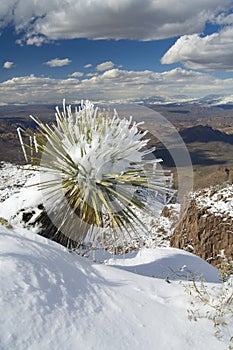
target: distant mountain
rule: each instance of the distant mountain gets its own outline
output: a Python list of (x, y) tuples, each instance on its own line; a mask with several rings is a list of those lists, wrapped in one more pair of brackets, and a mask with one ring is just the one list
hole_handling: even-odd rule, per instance
[(167, 98), (159, 96), (155, 96), (147, 98), (146, 98), (141, 101), (140, 100), (140, 104), (146, 104), (144, 105), (153, 104), (165, 104), (169, 103), (170, 99), (169, 101)]
[(208, 95), (198, 99), (196, 102), (196, 103), (201, 104), (206, 104), (211, 105), (220, 103), (222, 98), (221, 95), (215, 94), (211, 94), (209, 95)]
[(216, 105), (220, 106), (221, 104), (221, 106), (226, 105), (232, 105), (233, 107), (233, 95), (231, 95), (227, 96), (219, 97), (219, 99), (216, 99), (215, 105), (213, 100), (212, 103), (213, 106)]
[(216, 94), (212, 94), (199, 98), (191, 98), (185, 95), (176, 95), (172, 97), (163, 97), (157, 96), (148, 98), (143, 100), (144, 105), (145, 104), (149, 104), (168, 105), (166, 106), (173, 105), (183, 106), (188, 105), (201, 105), (209, 107), (221, 107), (226, 109), (233, 108), (233, 95), (223, 96)]
[(185, 143), (200, 142), (212, 142), (217, 141), (226, 143), (233, 144), (233, 135), (229, 135), (213, 128), (207, 125), (205, 126), (201, 125), (197, 125), (189, 128), (186, 128), (180, 131), (180, 134), (183, 139)]

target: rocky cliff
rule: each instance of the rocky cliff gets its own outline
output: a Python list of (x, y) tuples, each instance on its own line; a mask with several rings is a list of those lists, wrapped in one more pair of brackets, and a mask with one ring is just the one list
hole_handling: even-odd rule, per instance
[(171, 238), (171, 245), (174, 247), (185, 249), (197, 255), (215, 265), (219, 264), (221, 261), (221, 256), (225, 255), (228, 259), (233, 260), (233, 186), (228, 185), (223, 188), (219, 186), (209, 188), (209, 189), (202, 190), (193, 194), (187, 211), (184, 217), (177, 225)]

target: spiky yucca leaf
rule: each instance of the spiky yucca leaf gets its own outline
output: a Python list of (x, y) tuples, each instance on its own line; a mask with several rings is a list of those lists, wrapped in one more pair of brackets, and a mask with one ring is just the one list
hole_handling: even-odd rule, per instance
[[(45, 207), (52, 220), (63, 233), (77, 242), (83, 243), (87, 236), (94, 240), (100, 229), (108, 226), (112, 231), (113, 237), (138, 233), (145, 228), (138, 218), (134, 208), (149, 212), (150, 208), (147, 202), (147, 194), (151, 191), (159, 195), (165, 195), (171, 191), (171, 176), (157, 167), (160, 160), (154, 159), (150, 162), (144, 158), (155, 149), (146, 149), (147, 141), (144, 136), (148, 132), (141, 132), (138, 124), (132, 121), (132, 117), (120, 119), (115, 110), (112, 115), (105, 111), (100, 111), (87, 101), (73, 111), (70, 106), (66, 106), (64, 100), (62, 113), (57, 107), (55, 112), (56, 122), (50, 126), (32, 117), (38, 125), (38, 132), (40, 136), (34, 144), (34, 153), (42, 155), (40, 163), (41, 175), (40, 189), (43, 191)], [(157, 201), (157, 209), (161, 209), (161, 202)]]

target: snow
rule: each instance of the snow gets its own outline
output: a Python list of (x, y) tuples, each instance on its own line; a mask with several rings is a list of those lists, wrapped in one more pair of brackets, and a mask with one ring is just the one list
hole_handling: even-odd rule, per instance
[[(176, 281), (168, 283), (164, 280), (140, 275), (109, 266), (91, 262), (74, 253), (70, 253), (63, 247), (42, 237), (22, 229), (18, 232), (1, 227), (0, 240), (1, 251), (0, 260), (1, 295), (0, 302), (1, 313), (0, 332), (0, 350), (17, 349), (65, 349), (109, 350), (114, 349), (157, 349), (161, 350), (174, 349), (199, 349), (226, 349), (226, 343), (217, 339), (214, 335), (214, 330), (211, 321), (206, 319), (201, 319), (196, 322), (188, 321), (187, 316), (188, 301), (190, 297), (184, 292), (184, 288)], [(151, 261), (153, 253), (150, 249), (147, 255), (146, 250), (135, 259), (141, 263)], [(214, 276), (211, 270), (209, 276)], [(162, 256), (159, 252), (157, 257)]]
[[(12, 183), (12, 188), (11, 190), (12, 194), (2, 202), (0, 204), (0, 216), (9, 221), (11, 225), (18, 226), (22, 227), (21, 218), (20, 214), (18, 217), (19, 212), (22, 214), (22, 210), (34, 210), (36, 215), (38, 211), (37, 205), (42, 203), (41, 193), (36, 185), (39, 181), (39, 174), (32, 171), (33, 170), (24, 169), (27, 175), (22, 178), (24, 185), (23, 187), (19, 188), (22, 185), (15, 186), (14, 182), (14, 175), (11, 179)], [(15, 172), (19, 177), (21, 172), (24, 175), (23, 169), (21, 169), (20, 173)]]
[[(151, 231), (145, 248), (123, 255), (113, 255), (103, 250), (97, 249), (89, 253), (90, 257), (82, 257), (60, 245), (36, 234), (37, 228), (32, 226), (25, 228), (21, 220), (22, 210), (36, 212), (41, 201), (41, 195), (37, 187), (31, 185), (38, 182), (38, 175), (29, 169), (3, 163), (0, 174), (0, 216), (6, 219), (14, 228), (8, 229), (0, 224), (0, 350), (14, 349), (19, 350), (61, 350), (129, 350), (156, 350), (190, 350), (228, 350), (233, 320), (228, 315), (227, 324), (220, 340), (215, 335), (215, 328), (212, 320), (208, 319), (205, 306), (194, 302), (194, 298), (185, 288), (192, 288), (191, 278), (203, 279), (207, 288), (215, 293), (217, 300), (221, 300), (221, 285), (219, 279), (218, 270), (193, 254), (177, 249), (168, 247), (167, 241), (158, 238), (155, 244), (150, 242), (158, 236), (157, 227), (165, 231), (165, 237), (173, 227), (168, 217), (153, 218), (143, 217)], [(188, 317), (193, 305), (200, 311), (201, 316), (196, 321), (190, 321)], [(173, 218), (178, 210), (174, 204), (170, 208)]]
[(187, 280), (192, 279), (195, 275), (196, 279), (219, 283), (219, 277), (217, 269), (207, 263), (202, 259), (188, 252), (179, 249), (166, 247), (168, 248), (143, 249), (138, 252), (134, 252), (126, 255), (127, 256), (120, 256), (116, 258), (108, 260), (107, 264), (120, 268), (142, 275), (171, 280)]
[(32, 171), (30, 171), (28, 166), (20, 166), (14, 165), (10, 163), (0, 162), (0, 202), (1, 202), (8, 198), (13, 194), (19, 192), (19, 189), (26, 183), (27, 179), (31, 177), (32, 175)]
[(215, 215), (216, 216), (224, 216), (228, 215), (233, 218), (233, 185), (227, 185), (223, 187), (219, 186), (218, 186), (207, 188), (200, 191), (195, 192), (192, 196), (195, 200), (199, 208), (203, 209), (204, 208), (210, 213)]

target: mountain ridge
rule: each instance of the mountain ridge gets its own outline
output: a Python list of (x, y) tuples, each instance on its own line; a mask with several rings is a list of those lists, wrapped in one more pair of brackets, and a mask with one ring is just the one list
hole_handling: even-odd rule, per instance
[(203, 125), (199, 124), (192, 127), (183, 129), (179, 132), (185, 143), (200, 142), (205, 142), (203, 143), (217, 141), (226, 143), (233, 144), (233, 135), (229, 135), (219, 130), (215, 129), (208, 125)]

